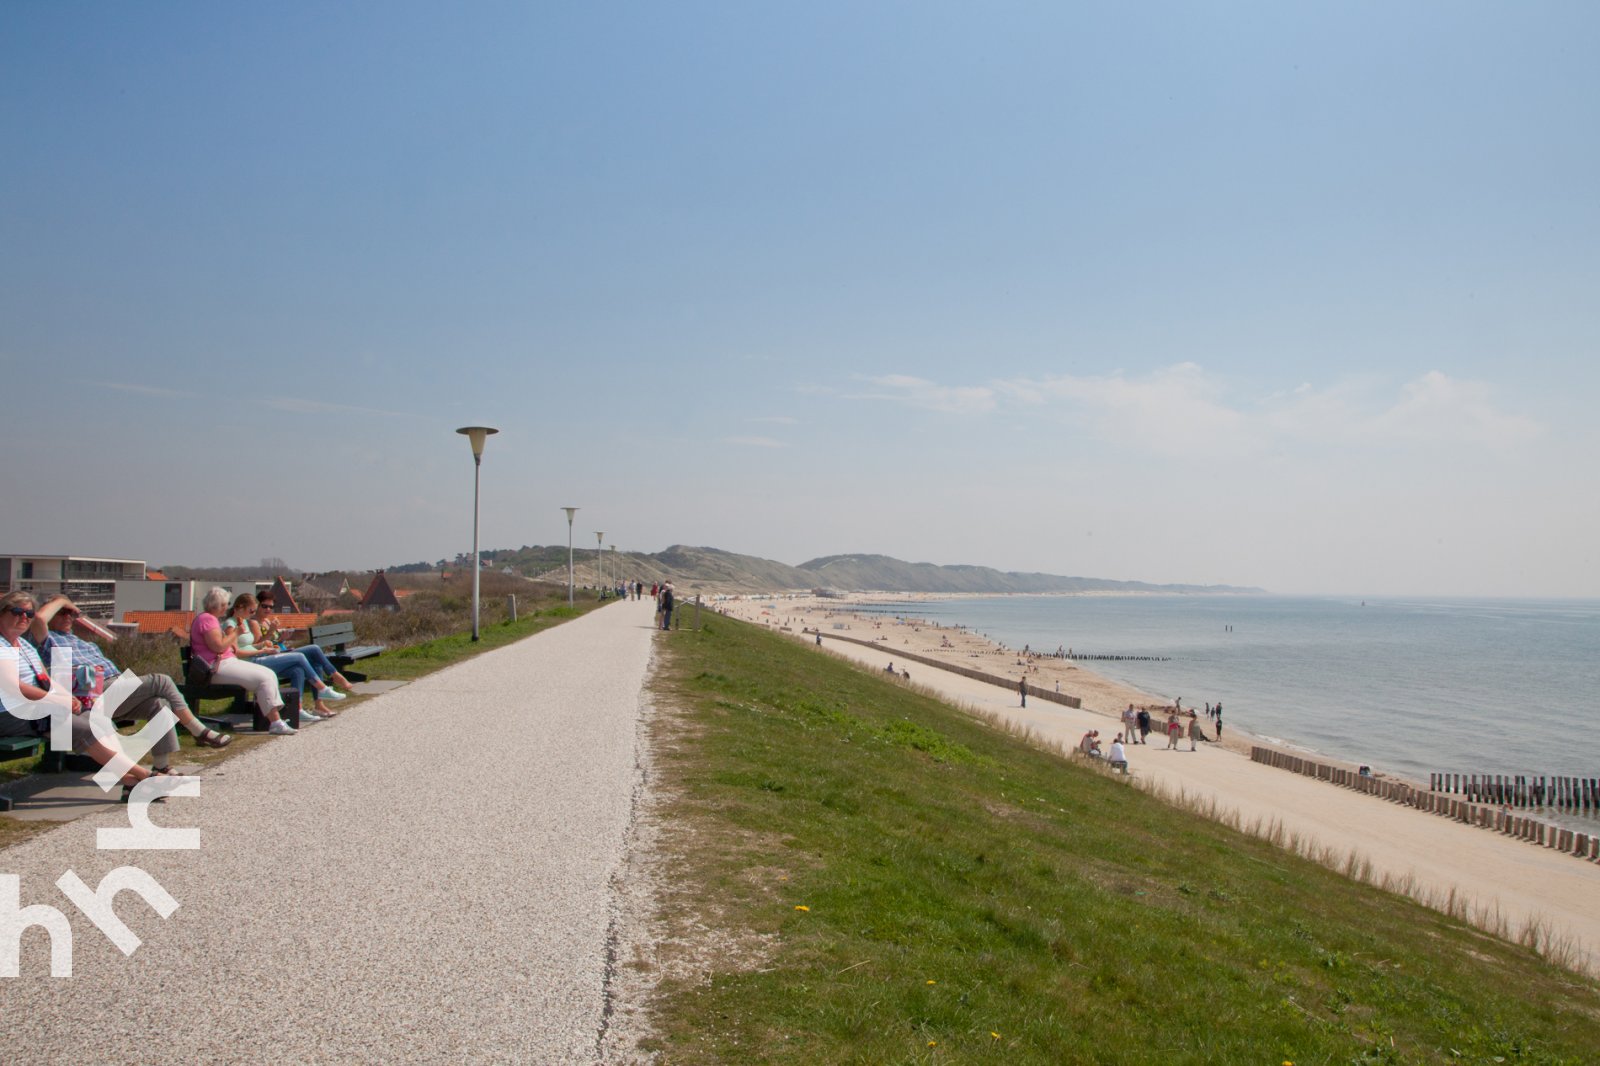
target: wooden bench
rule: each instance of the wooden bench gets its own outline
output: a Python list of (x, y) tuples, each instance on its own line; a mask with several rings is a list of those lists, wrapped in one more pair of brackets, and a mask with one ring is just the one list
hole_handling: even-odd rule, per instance
[[(233, 701), (228, 714), (250, 714), (254, 731), (265, 732), (271, 724), (256, 705), (251, 693), (241, 686), (214, 682), (203, 686), (191, 684), (189, 680), (189, 670), (192, 648), (184, 645), (180, 649), (181, 667), (178, 688), (185, 701), (205, 726), (218, 731), (229, 731), (234, 727), (228, 720), (200, 715), (200, 701), (208, 699), (229, 699)], [(280, 716), (294, 728), (298, 729), (301, 693), (293, 688), (281, 692), (284, 703)]]
[(388, 649), (383, 645), (353, 645), (356, 638), (353, 622), (345, 621), (323, 625), (313, 625), (309, 631), (309, 643), (317, 645), (326, 653), (330, 661), (352, 684), (368, 680), (365, 674), (347, 669), (349, 665), (359, 660), (378, 655)]

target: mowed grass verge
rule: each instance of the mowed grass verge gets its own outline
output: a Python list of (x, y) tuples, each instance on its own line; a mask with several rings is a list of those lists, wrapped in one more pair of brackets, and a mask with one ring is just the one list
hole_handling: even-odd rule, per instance
[(1071, 764), (903, 685), (747, 624), (717, 616), (701, 629), (663, 636), (655, 739), (666, 925), (652, 1045), (668, 1063), (1296, 1063), (1593, 1063), (1600, 1059), (1600, 995), (1593, 983), (1409, 900), (1357, 883), (1267, 843), (1166, 804), (1090, 767)]

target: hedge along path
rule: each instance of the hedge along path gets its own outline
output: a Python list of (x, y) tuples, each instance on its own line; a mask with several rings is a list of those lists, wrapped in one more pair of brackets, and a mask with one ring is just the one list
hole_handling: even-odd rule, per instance
[[(648, 601), (614, 604), (362, 702), (337, 719), (270, 742), (202, 776), (202, 794), (151, 808), (157, 825), (200, 828), (202, 845), (195, 851), (96, 851), (96, 828), (127, 826), (123, 810), (85, 817), (0, 854), (0, 873), (20, 875), (21, 905), (48, 904), (68, 915), (74, 933), (73, 977), (50, 978), (47, 936), (32, 929), (23, 938), (20, 977), (0, 980), (9, 1062), (102, 1061), (590, 1061), (605, 1022), (612, 877), (621, 862), (639, 783), (637, 740), (653, 632)], [(131, 892), (116, 898), (116, 913), (145, 943), (126, 958), (53, 885), (70, 868), (93, 888), (111, 870), (127, 864), (148, 872), (181, 906), (165, 921)]]

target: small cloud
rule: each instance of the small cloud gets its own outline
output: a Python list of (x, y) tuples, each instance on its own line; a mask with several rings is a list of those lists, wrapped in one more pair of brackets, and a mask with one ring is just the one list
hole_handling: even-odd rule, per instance
[(769, 437), (749, 436), (721, 437), (722, 443), (755, 447), (772, 448), (781, 448), (786, 447), (785, 443)]
[(151, 397), (173, 399), (191, 399), (195, 398), (194, 394), (178, 390), (163, 387), (132, 383), (110, 382), (95, 382), (96, 387)]
[(982, 414), (993, 410), (996, 405), (995, 389), (983, 386), (945, 386), (919, 378), (903, 375), (886, 375), (864, 379), (872, 384), (888, 391), (847, 395), (848, 399), (869, 400), (885, 400), (936, 412), (959, 414)]

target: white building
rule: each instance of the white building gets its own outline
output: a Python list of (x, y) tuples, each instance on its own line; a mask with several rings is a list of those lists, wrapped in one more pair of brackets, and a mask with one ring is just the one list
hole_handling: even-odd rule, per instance
[(116, 586), (120, 583), (141, 583), (146, 575), (146, 562), (137, 560), (48, 555), (9, 554), (0, 556), (0, 591), (25, 590), (42, 599), (56, 593), (65, 593), (91, 618), (109, 619), (114, 611)]

